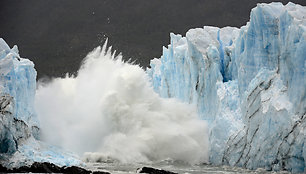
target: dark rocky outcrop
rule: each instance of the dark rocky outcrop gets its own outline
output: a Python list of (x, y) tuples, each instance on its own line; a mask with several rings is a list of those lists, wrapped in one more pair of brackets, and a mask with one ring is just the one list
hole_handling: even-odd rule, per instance
[(138, 169), (137, 168), (137, 173), (141, 173), (154, 174), (178, 174), (176, 173), (160, 169), (156, 169), (151, 167), (143, 167)]
[(68, 167), (64, 166), (65, 167), (60, 167), (51, 163), (46, 162), (42, 163), (35, 162), (30, 166), (23, 166), (19, 168), (8, 169), (5, 167), (1, 165), (0, 166), (0, 173), (4, 172), (5, 173), (29, 173), (27, 172), (36, 173), (69, 173), (73, 174), (77, 173), (82, 174), (109, 174), (111, 173), (100, 171), (93, 171), (87, 170), (83, 168), (75, 166)]

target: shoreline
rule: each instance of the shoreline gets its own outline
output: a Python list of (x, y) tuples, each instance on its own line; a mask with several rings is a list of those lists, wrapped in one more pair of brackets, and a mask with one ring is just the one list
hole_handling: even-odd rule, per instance
[[(5, 167), (0, 164), (0, 173), (69, 173), (90, 174), (111, 174), (110, 172), (104, 171), (93, 171), (77, 166), (72, 166), (68, 167), (66, 166), (60, 167), (52, 163), (45, 162), (39, 163), (41, 162), (35, 162), (30, 166), (22, 166), (18, 168), (14, 168), (10, 169)], [(135, 169), (135, 173), (160, 174), (178, 174), (173, 172), (160, 169), (158, 169), (150, 167), (143, 167)]]

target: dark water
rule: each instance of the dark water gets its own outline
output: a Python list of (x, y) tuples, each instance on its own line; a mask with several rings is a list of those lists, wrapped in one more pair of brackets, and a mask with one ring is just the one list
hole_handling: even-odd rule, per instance
[(289, 173), (284, 171), (280, 172), (272, 172), (266, 171), (263, 169), (258, 169), (254, 171), (241, 168), (237, 167), (223, 166), (201, 165), (196, 165), (190, 166), (192, 165), (180, 164), (168, 163), (162, 162), (164, 163), (144, 164), (132, 164), (110, 163), (87, 163), (87, 168), (91, 170), (108, 171), (112, 173), (113, 174), (121, 174), (136, 173), (137, 169), (146, 166), (161, 169), (178, 173), (183, 174), (234, 174), (238, 173), (249, 174), (270, 174), (275, 173), (284, 174)]

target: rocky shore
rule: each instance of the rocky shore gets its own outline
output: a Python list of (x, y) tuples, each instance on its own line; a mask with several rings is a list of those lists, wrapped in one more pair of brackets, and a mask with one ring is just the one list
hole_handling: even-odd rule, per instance
[[(30, 166), (23, 166), (19, 168), (8, 169), (0, 164), (0, 173), (50, 173), (59, 173), (88, 174), (111, 174), (111, 173), (103, 171), (91, 171), (77, 166), (65, 167), (67, 166), (60, 167), (51, 163), (45, 162), (43, 163), (35, 162)], [(156, 169), (151, 167), (141, 167), (143, 168), (138, 168), (136, 171), (136, 173), (159, 174), (176, 174), (176, 173), (160, 169)]]
[(1, 165), (0, 166), (0, 172), (9, 173), (30, 173), (28, 172), (35, 173), (70, 173), (89, 174), (110, 174), (109, 172), (97, 171), (93, 171), (87, 170), (83, 168), (77, 166), (65, 167), (67, 166), (61, 167), (60, 167), (51, 163), (46, 162), (42, 163), (35, 162), (30, 166), (23, 166), (19, 168), (8, 169), (5, 167)]

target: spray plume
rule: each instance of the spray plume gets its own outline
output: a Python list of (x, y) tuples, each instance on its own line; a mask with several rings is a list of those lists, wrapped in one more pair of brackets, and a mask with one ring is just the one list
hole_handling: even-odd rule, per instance
[(158, 161), (168, 159), (190, 163), (202, 163), (208, 161), (208, 139), (206, 123), (197, 116), (195, 107), (180, 102), (174, 99), (167, 99), (161, 98), (155, 93), (150, 85), (148, 78), (144, 70), (137, 65), (123, 62), (121, 55), (115, 56), (105, 42), (102, 48), (98, 47), (88, 54), (76, 76), (74, 77), (56, 78), (47, 83), (40, 83), (37, 90), (35, 106), (40, 119), (44, 140), (50, 143), (78, 153), (83, 156), (87, 161), (95, 161), (116, 160), (124, 163), (147, 162)]

